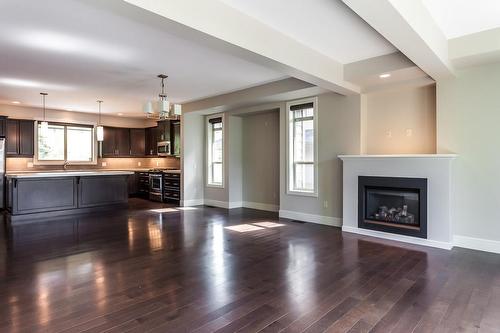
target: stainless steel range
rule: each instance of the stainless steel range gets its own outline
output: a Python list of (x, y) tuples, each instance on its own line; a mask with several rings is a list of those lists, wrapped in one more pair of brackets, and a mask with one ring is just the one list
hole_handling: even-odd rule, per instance
[(153, 170), (149, 172), (149, 199), (153, 201), (163, 202), (163, 173), (160, 171)]

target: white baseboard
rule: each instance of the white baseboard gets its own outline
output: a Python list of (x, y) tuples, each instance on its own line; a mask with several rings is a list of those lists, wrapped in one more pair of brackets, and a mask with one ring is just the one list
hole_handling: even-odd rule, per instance
[(188, 206), (197, 206), (205, 204), (203, 199), (192, 199), (190, 200), (184, 200), (181, 202), (181, 206), (187, 207)]
[(476, 238), (458, 235), (453, 235), (453, 246), (460, 247), (470, 249), (483, 251), (495, 253), (500, 253), (500, 241), (496, 241), (492, 240)]
[(414, 237), (389, 233), (378, 231), (347, 226), (343, 226), (342, 231), (380, 238), (420, 245), (438, 248), (449, 250), (454, 246), (450, 243), (418, 238)]
[(229, 202), (223, 201), (214, 200), (210, 199), (204, 199), (204, 205), (205, 205), (222, 208), (229, 209)]
[(305, 213), (293, 211), (285, 210), (279, 210), (279, 217), (307, 222), (325, 225), (331, 226), (342, 227), (342, 218), (332, 217)]
[(266, 211), (277, 212), (279, 211), (279, 205), (261, 203), (244, 201), (242, 204), (243, 207), (253, 209)]

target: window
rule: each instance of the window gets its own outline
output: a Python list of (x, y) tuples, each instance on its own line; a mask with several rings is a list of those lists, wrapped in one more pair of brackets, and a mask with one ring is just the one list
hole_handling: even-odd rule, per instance
[(40, 122), (37, 126), (37, 136), (36, 159), (37, 164), (62, 164), (66, 162), (73, 164), (95, 164), (96, 159), (95, 150), (94, 129), (92, 126), (78, 125), (69, 125), (53, 123), (49, 123), (47, 130), (42, 130)]
[(208, 165), (208, 185), (213, 186), (219, 187), (223, 187), (223, 120), (221, 116), (217, 116), (208, 119), (207, 139), (208, 145), (207, 149)]
[(288, 193), (295, 194), (310, 195), (317, 196), (317, 118), (316, 111), (317, 99), (313, 98), (287, 103), (287, 112), (288, 134), (287, 138), (288, 152)]

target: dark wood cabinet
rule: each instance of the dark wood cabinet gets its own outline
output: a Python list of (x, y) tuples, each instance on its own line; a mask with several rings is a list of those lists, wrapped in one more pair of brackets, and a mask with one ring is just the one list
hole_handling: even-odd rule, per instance
[(163, 197), (164, 201), (173, 201), (180, 202), (180, 190), (181, 178), (179, 173), (171, 173), (165, 172), (163, 175)]
[(6, 136), (6, 123), (7, 117), (4, 116), (0, 116), (0, 136)]
[(160, 121), (158, 122), (157, 131), (157, 141), (170, 141), (170, 121), (168, 120), (163, 120), (165, 121)]
[(130, 156), (131, 153), (130, 148), (130, 130), (127, 128), (116, 128), (116, 143), (117, 155), (120, 156)]
[(22, 156), (30, 156), (30, 157), (34, 155), (34, 121), (26, 120), (19, 120), (19, 155)]
[(181, 144), (180, 137), (181, 139), (180, 129), (181, 131), (180, 121), (171, 121), (170, 135), (171, 145), (171, 154), (175, 156), (180, 156), (181, 152)]
[(144, 156), (145, 154), (145, 129), (130, 129), (130, 154), (133, 156)]
[(149, 127), (151, 128), (146, 128), (145, 132), (146, 134), (146, 155), (149, 156), (157, 156), (158, 128), (159, 127)]
[(19, 120), (7, 119), (6, 122), (6, 154), (12, 156), (18, 155), (19, 139)]
[(6, 119), (5, 122), (6, 150), (6, 155), (12, 157), (16, 156), (23, 157), (33, 157), (34, 153), (34, 121), (30, 120), (26, 120)]
[(130, 129), (126, 128), (104, 127), (104, 134), (102, 146), (102, 153), (103, 157), (109, 157), (130, 156)]
[(102, 153), (103, 157), (116, 156), (116, 139), (115, 128), (111, 127), (104, 127), (104, 132), (102, 146)]

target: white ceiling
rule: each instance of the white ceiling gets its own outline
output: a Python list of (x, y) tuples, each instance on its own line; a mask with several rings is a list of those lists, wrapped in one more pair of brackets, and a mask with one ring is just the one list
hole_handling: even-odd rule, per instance
[(220, 0), (236, 9), (237, 9), (311, 48), (344, 64), (392, 53), (397, 51), (393, 46), (350, 9), (341, 0)]
[(500, 27), (500, 0), (421, 0), (430, 13), (433, 18), (448, 40), (466, 35)]
[(167, 91), (173, 102), (185, 102), (245, 88), (284, 78), (283, 74), (167, 32), (157, 24), (147, 24), (156, 17), (144, 19), (144, 15), (152, 15), (118, 0), (58, 0), (44, 1), (22, 0), (1, 0), (0, 5), (0, 103), (4, 104), (19, 101), (24, 105), (40, 105), (39, 91), (48, 91), (47, 106), (51, 108), (90, 112), (97, 111), (97, 99), (104, 99), (103, 113), (123, 113), (127, 115), (140, 115), (143, 102), (156, 97), (160, 88), (156, 75), (162, 73), (168, 74)]

